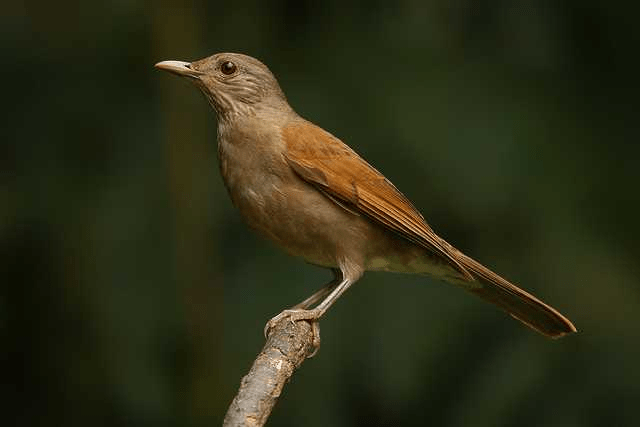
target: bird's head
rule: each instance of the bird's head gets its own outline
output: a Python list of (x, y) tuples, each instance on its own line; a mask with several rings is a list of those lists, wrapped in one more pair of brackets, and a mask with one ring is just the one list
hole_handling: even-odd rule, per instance
[(254, 114), (257, 109), (264, 109), (291, 110), (277, 81), (271, 72), (263, 63), (256, 59), (246, 55), (235, 53), (219, 53), (195, 62), (171, 61), (164, 61), (157, 63), (155, 67), (189, 79), (199, 87), (221, 118), (237, 114)]

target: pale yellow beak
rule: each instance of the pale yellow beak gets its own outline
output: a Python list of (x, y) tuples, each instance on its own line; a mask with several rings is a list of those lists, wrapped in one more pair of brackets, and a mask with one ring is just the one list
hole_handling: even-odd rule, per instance
[(169, 61), (163, 61), (155, 64), (155, 68), (161, 69), (177, 75), (182, 77), (199, 78), (203, 73), (194, 69), (190, 63), (181, 61), (167, 60)]

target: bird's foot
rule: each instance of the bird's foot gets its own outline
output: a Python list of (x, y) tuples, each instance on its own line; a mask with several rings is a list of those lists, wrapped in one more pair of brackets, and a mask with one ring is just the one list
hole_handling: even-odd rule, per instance
[(321, 315), (321, 311), (314, 309), (310, 310), (300, 309), (287, 309), (278, 314), (267, 322), (264, 328), (264, 333), (265, 337), (269, 336), (272, 329), (277, 323), (284, 319), (288, 319), (292, 323), (303, 320), (307, 321), (312, 325), (313, 340), (312, 345), (314, 349), (312, 353), (306, 357), (311, 358), (316, 354), (320, 346), (320, 331), (319, 318)]

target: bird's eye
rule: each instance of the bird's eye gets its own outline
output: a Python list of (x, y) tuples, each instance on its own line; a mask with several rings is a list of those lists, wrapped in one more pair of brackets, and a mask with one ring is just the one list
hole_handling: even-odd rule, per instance
[(222, 63), (220, 68), (222, 73), (226, 75), (230, 75), (236, 72), (237, 68), (235, 64), (234, 63), (229, 61), (226, 61)]

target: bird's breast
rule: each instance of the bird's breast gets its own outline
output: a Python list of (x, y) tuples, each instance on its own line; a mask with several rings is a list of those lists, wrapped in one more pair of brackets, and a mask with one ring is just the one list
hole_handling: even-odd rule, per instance
[(245, 219), (253, 226), (264, 220), (265, 211), (282, 203), (281, 196), (283, 184), (281, 175), (286, 164), (282, 160), (278, 161), (278, 156), (274, 152), (269, 153), (262, 147), (253, 148), (246, 144), (240, 144), (229, 142), (224, 139), (219, 139), (218, 151), (222, 178), (234, 205), (238, 208)]
[[(219, 138), (219, 155), (221, 172), (233, 204), (237, 207), (246, 223), (260, 234), (273, 241), (291, 254), (302, 257), (311, 263), (331, 267), (336, 266), (340, 246), (346, 241), (354, 244), (362, 240), (361, 231), (362, 219), (338, 206), (320, 192), (297, 176), (287, 163), (281, 153), (271, 147), (258, 146), (251, 149), (246, 145), (238, 144)], [(351, 222), (355, 217), (360, 222)]]

